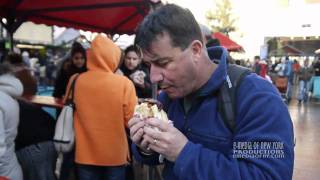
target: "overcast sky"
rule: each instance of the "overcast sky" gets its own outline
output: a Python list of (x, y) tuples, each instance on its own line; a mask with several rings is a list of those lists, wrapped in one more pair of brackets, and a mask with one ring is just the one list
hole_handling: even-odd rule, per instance
[[(230, 35), (230, 36), (245, 48), (246, 52), (246, 57), (251, 58), (255, 55), (259, 55), (260, 51), (260, 47), (264, 42), (264, 37), (269, 36), (320, 36), (320, 23), (319, 19), (320, 3), (314, 4), (305, 4), (305, 0), (230, 0), (233, 4), (234, 16), (239, 19), (237, 23), (238, 31)], [(168, 0), (169, 2), (178, 4), (191, 10), (200, 24), (201, 23), (206, 23), (205, 14), (206, 11), (215, 7), (215, 0)], [(312, 26), (308, 28), (302, 28), (302, 24), (309, 24)]]

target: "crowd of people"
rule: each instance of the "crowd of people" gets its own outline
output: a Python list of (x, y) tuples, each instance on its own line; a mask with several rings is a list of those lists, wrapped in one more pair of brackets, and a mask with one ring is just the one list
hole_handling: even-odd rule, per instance
[[(76, 42), (72, 45), (69, 56), (57, 64), (58, 72), (53, 87), (52, 97), (64, 98), (70, 80), (76, 74), (81, 74), (76, 85), (75, 101), (79, 115), (75, 117), (75, 123), (77, 145), (73, 151), (63, 154), (63, 161), (58, 175), (61, 180), (73, 178), (78, 179), (89, 179), (101, 177), (115, 179), (124, 179), (127, 173), (127, 179), (133, 179), (133, 168), (126, 165), (131, 161), (128, 143), (131, 140), (127, 138), (125, 125), (133, 114), (134, 107), (137, 102), (137, 98), (151, 98), (152, 93), (148, 67), (142, 60), (141, 50), (136, 46), (129, 46), (123, 52), (123, 59), (120, 50), (111, 40), (99, 34), (92, 43), (90, 50), (86, 50), (81, 44)], [(5, 154), (1, 155), (1, 175), (13, 179), (38, 180), (49, 179), (56, 179), (55, 168), (57, 157), (52, 141), (55, 125), (55, 119), (42, 109), (24, 101), (23, 97), (36, 95), (41, 84), (34, 70), (27, 64), (19, 53), (10, 53), (5, 60), (1, 70), (4, 75), (11, 74), (9, 77), (15, 80), (17, 90), (23, 94), (17, 94), (13, 91), (14, 98), (18, 98), (16, 102), (18, 107), (12, 108), (12, 112), (19, 116), (15, 118), (16, 123), (9, 127), (2, 127), (10, 129), (14, 132), (8, 134), (6, 129), (1, 130), (1, 136), (8, 143), (3, 148), (9, 148)], [(93, 94), (92, 105), (87, 99), (87, 94)], [(92, 141), (92, 137), (99, 137), (100, 141)], [(107, 152), (105, 146), (114, 147)], [(104, 50), (107, 45), (110, 51)], [(106, 111), (106, 101), (109, 105)], [(90, 121), (96, 119), (102, 122)], [(59, 110), (55, 117), (59, 117)], [(10, 161), (5, 163), (10, 156)], [(110, 137), (118, 137), (111, 140)], [(111, 132), (106, 134), (100, 132)], [(1, 85), (6, 86), (6, 82)], [(104, 164), (105, 168), (101, 168)]]
[[(291, 60), (288, 56), (278, 59), (273, 63), (269, 60), (261, 60), (259, 56), (254, 57), (254, 64), (252, 65), (248, 63), (245, 66), (252, 69), (255, 73), (259, 75), (275, 85), (278, 89), (280, 93), (284, 94), (288, 104), (294, 98), (298, 100), (298, 104), (300, 104), (308, 102), (311, 96), (316, 98), (320, 98), (316, 89), (312, 88), (314, 84), (311, 78), (319, 76), (320, 56), (316, 57), (312, 64), (308, 58), (301, 60), (304, 62), (301, 64), (296, 60)], [(293, 91), (296, 89), (293, 87), (297, 87), (297, 91)]]
[[(206, 40), (197, 22), (189, 10), (170, 4), (162, 7), (149, 14), (143, 21), (137, 30), (135, 44), (127, 47), (123, 52), (106, 36), (100, 34), (95, 37), (89, 49), (84, 49), (80, 43), (75, 42), (72, 46), (69, 56), (58, 64), (55, 81), (53, 93), (53, 97), (66, 99), (65, 95), (70, 89), (72, 80), (77, 76), (74, 95), (75, 111), (74, 115), (75, 143), (74, 150), (63, 155), (63, 160), (59, 174), (59, 179), (66, 180), (72, 175), (74, 179), (82, 180), (107, 179), (134, 179), (132, 167), (128, 166), (133, 159), (149, 165), (164, 164), (163, 179), (212, 179), (224, 177), (228, 179), (291, 179), (293, 171), (294, 153), (294, 139), (292, 123), (288, 110), (279, 93), (280, 89), (279, 82), (284, 79), (286, 96), (289, 103), (292, 98), (292, 89), (294, 84), (299, 84), (298, 103), (307, 102), (312, 76), (320, 76), (320, 57), (310, 65), (309, 59), (304, 60), (303, 66), (287, 57), (272, 64), (255, 56), (254, 64), (233, 62), (251, 68), (254, 73), (247, 73), (236, 84), (229, 70), (232, 59), (216, 41)], [(55, 172), (57, 156), (52, 141), (55, 124), (54, 118), (42, 109), (24, 101), (23, 97), (37, 94), (38, 86), (50, 81), (42, 81), (21, 55), (13, 53), (8, 55), (4, 63), (0, 64), (0, 176), (15, 180), (52, 180), (57, 178)], [(157, 84), (160, 90), (158, 98), (172, 123), (165, 122), (157, 118), (144, 118), (134, 115), (134, 110), (139, 98), (152, 98), (152, 84)], [(228, 91), (220, 87), (228, 85), (230, 89), (235, 86), (231, 96), (234, 100), (231, 105), (236, 109), (231, 129), (221, 110), (220, 95)], [(277, 148), (267, 149), (262, 145), (267, 143), (280, 144)], [(251, 150), (256, 153), (247, 154), (242, 150)], [(159, 157), (164, 157), (163, 163), (159, 161)], [(281, 154), (270, 154), (272, 150)]]

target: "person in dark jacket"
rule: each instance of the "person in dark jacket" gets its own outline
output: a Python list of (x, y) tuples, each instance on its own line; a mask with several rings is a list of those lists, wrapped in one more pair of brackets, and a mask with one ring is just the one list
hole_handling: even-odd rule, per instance
[(315, 76), (320, 76), (320, 56), (318, 55), (317, 59), (314, 64), (313, 67)]
[(308, 94), (310, 85), (310, 81), (313, 75), (313, 70), (312, 66), (309, 66), (309, 60), (307, 59), (303, 61), (305, 62), (304, 63), (302, 67), (299, 67), (298, 75), (299, 85), (298, 98), (297, 96), (298, 101), (298, 105), (300, 105), (302, 101), (306, 103), (308, 100)]
[(124, 52), (124, 59), (123, 63), (121, 67), (121, 70), (126, 77), (127, 77), (134, 83), (137, 95), (140, 98), (151, 98), (152, 94), (151, 84), (150, 80), (148, 67), (142, 62), (142, 56), (139, 48), (133, 45), (131, 45), (126, 48)]
[[(141, 51), (137, 46), (131, 45), (125, 49), (122, 64), (120, 68), (124, 76), (128, 77), (133, 83), (135, 87), (136, 93), (138, 98), (151, 98), (152, 96), (152, 89), (149, 74), (149, 70), (147, 66), (142, 60), (142, 56)], [(129, 180), (133, 180), (134, 178), (133, 161), (131, 161), (130, 166), (129, 164), (126, 168), (126, 179)], [(132, 143), (130, 138), (128, 138), (129, 147)], [(128, 129), (127, 130), (127, 134), (129, 134)], [(132, 155), (131, 151), (130, 150), (130, 155)]]
[(71, 56), (62, 63), (61, 68), (58, 74), (57, 78), (55, 82), (53, 96), (57, 98), (62, 98), (64, 95), (66, 90), (67, 84), (70, 78), (73, 74), (85, 72), (87, 70), (86, 65), (86, 51), (82, 46), (80, 43), (75, 42), (72, 47), (71, 52)]
[(54, 118), (40, 107), (34, 105), (27, 102), (23, 100), (18, 100), (20, 111), (19, 116), (20, 120), (18, 127), (18, 134), (15, 140), (16, 146), (15, 146), (17, 157), (22, 168), (24, 180), (55, 180), (56, 178), (54, 173), (57, 156), (52, 140), (53, 138), (55, 127), (55, 122)]
[[(79, 42), (75, 42), (72, 47), (71, 52), (71, 57), (67, 59), (62, 63), (60, 71), (55, 82), (53, 96), (57, 98), (62, 98), (65, 94), (68, 82), (72, 75), (76, 74), (77, 73), (82, 73), (87, 71), (86, 62), (86, 51)], [(61, 168), (60, 176), (60, 180), (68, 180), (70, 175), (72, 174), (76, 174), (75, 171), (75, 165), (74, 161), (75, 157), (74, 150), (72, 151), (63, 155), (63, 160)], [(57, 111), (57, 118), (60, 113), (60, 111)]]
[[(157, 118), (146, 118), (142, 119), (138, 116), (134, 116), (129, 122), (130, 136), (134, 144), (132, 148), (134, 156), (137, 160), (150, 165), (159, 164), (162, 159), (164, 164), (163, 179), (168, 180), (181, 179), (185, 180), (242, 179), (291, 179), (293, 174), (294, 146), (293, 125), (287, 108), (274, 86), (254, 73), (250, 73), (243, 78), (237, 90), (235, 107), (237, 111), (235, 118), (235, 129), (229, 129), (217, 108), (219, 100), (217, 96), (221, 86), (225, 83), (232, 86), (227, 70), (228, 70), (226, 52), (219, 56), (219, 64), (215, 64), (209, 56), (203, 41), (202, 35), (198, 24), (190, 11), (173, 4), (168, 4), (147, 15), (136, 32), (135, 44), (142, 49), (144, 60), (150, 63), (150, 78), (152, 83), (158, 83), (163, 92), (159, 96), (159, 101), (163, 104), (163, 108), (172, 122)], [(210, 47), (208, 52), (216, 51), (216, 47)]]

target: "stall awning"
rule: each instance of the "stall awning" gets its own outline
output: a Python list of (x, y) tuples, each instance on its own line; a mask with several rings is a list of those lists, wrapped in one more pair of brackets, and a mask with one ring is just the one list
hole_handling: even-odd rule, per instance
[(225, 35), (219, 32), (216, 32), (212, 34), (212, 38), (215, 38), (219, 40), (220, 41), (220, 45), (228, 49), (228, 51), (239, 52), (244, 52), (244, 51), (243, 47), (238, 44)]
[(150, 5), (157, 4), (157, 1), (143, 0), (65, 0), (61, 1), (53, 0), (0, 0), (0, 18), (6, 18), (8, 22), (7, 24), (3, 23), (4, 27), (10, 24), (9, 31), (14, 32), (22, 22), (29, 21), (40, 24), (54, 25), (98, 32), (103, 32), (113, 34), (117, 33), (120, 34), (133, 34), (137, 25), (149, 11)]
[(273, 50), (269, 52), (269, 56), (302, 56), (306, 54), (302, 51), (290, 45), (285, 45), (278, 49)]

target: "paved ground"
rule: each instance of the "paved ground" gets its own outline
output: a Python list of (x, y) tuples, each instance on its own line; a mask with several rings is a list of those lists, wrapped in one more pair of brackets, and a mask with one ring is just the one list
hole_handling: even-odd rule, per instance
[(299, 106), (295, 100), (288, 106), (294, 126), (295, 135), (296, 139), (295, 156), (294, 176), (293, 177), (294, 180), (318, 180), (320, 176), (320, 114), (320, 102), (311, 102), (307, 104)]

